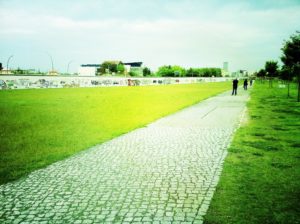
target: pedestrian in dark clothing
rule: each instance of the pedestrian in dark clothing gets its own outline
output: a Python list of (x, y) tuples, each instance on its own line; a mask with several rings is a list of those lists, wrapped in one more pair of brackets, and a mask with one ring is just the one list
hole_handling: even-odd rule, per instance
[(232, 95), (237, 95), (237, 93), (238, 81), (239, 80), (235, 79), (233, 81), (233, 88)]
[(253, 81), (254, 80), (250, 79), (250, 86), (252, 86)]
[(248, 82), (248, 80), (246, 78), (244, 81), (244, 90), (247, 90)]

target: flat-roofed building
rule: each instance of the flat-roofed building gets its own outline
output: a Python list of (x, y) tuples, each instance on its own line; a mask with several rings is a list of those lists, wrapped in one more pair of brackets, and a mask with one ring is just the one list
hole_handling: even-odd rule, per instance
[(100, 68), (100, 64), (83, 64), (79, 67), (78, 72), (79, 76), (96, 76), (97, 69)]
[(223, 77), (225, 77), (229, 76), (230, 72), (229, 74), (229, 63), (227, 62), (223, 62), (223, 67), (221, 71)]
[[(123, 63), (120, 61), (104, 61), (107, 63), (114, 64), (116, 65), (123, 64), (125, 68), (125, 72), (127, 73), (132, 72), (130, 73), (134, 73), (135, 76), (143, 76), (143, 68), (142, 66), (143, 62), (129, 62)], [(96, 76), (97, 70), (98, 69), (101, 67), (101, 64), (83, 64), (79, 67), (78, 72), (79, 76)]]
[(135, 76), (143, 76), (143, 70), (142, 66), (143, 62), (126, 62), (128, 63), (124, 63), (124, 65), (126, 69), (126, 71), (133, 73), (134, 73)]

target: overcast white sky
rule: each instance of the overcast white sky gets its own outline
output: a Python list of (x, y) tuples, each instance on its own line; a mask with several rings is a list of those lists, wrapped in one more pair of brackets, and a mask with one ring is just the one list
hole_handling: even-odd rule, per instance
[(70, 65), (70, 70), (76, 72), (79, 65), (87, 63), (100, 63), (105, 60), (122, 60), (123, 62), (142, 61), (144, 65), (154, 69), (162, 65), (179, 65), (185, 67), (222, 67), (223, 61), (228, 61), (230, 71), (245, 69), (253, 71), (262, 67), (266, 60), (279, 60), (284, 39), (288, 39), (291, 34), (300, 29), (300, 0), (225, 0), (213, 0), (207, 1), (193, 0), (52, 0), (0, 0), (0, 60), (5, 68), (9, 56), (13, 55), (9, 67), (34, 68), (46, 71), (52, 68), (49, 53), (53, 58), (55, 68), (61, 72), (66, 72), (69, 61), (74, 60)]

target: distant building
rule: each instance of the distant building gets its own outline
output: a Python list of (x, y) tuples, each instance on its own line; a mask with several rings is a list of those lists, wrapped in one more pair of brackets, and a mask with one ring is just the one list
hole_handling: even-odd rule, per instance
[(222, 71), (222, 76), (224, 77), (229, 76), (229, 63), (227, 62), (223, 62), (223, 67), (221, 73)]
[(124, 63), (126, 71), (129, 73), (129, 72), (134, 73), (135, 76), (143, 76), (143, 68), (142, 66), (143, 62), (127, 62), (129, 63)]
[(53, 70), (52, 70), (48, 72), (48, 75), (53, 76), (58, 76), (59, 74), (57, 71)]
[(248, 71), (246, 70), (240, 70), (240, 74), (241, 73), (243, 77), (247, 77), (248, 75)]
[(248, 71), (246, 70), (239, 70), (235, 72), (233, 72), (232, 71), (231, 76), (237, 78), (247, 77), (248, 75)]
[(143, 62), (126, 62), (128, 63), (124, 63), (124, 65), (128, 65), (132, 67), (141, 67)]
[(78, 72), (79, 76), (96, 76), (97, 69), (100, 68), (100, 64), (83, 64), (79, 67)]
[(4, 68), (1, 70), (0, 69), (0, 74), (3, 75), (13, 75), (13, 74), (12, 70)]
[[(129, 62), (125, 63), (122, 63), (124, 65), (125, 69), (125, 73), (130, 74), (128, 73), (133, 73), (135, 77), (136, 76), (143, 76), (143, 68), (142, 66), (143, 62)], [(83, 64), (79, 67), (78, 72), (79, 76), (96, 76), (97, 70), (98, 69), (101, 67), (101, 64)], [(104, 61), (113, 64), (119, 64), (122, 62), (120, 61)]]
[(229, 63), (227, 62), (223, 62), (223, 70), (227, 72), (229, 71), (228, 67)]

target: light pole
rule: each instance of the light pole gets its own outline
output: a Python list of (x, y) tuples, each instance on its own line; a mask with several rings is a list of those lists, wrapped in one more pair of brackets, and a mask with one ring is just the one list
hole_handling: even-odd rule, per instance
[(52, 68), (52, 72), (54, 72), (54, 65), (52, 56), (47, 52), (45, 53), (50, 57)]
[(9, 63), (10, 61), (13, 56), (12, 54), (8, 59), (7, 62), (7, 75), (8, 73), (9, 67), (8, 69)]
[(69, 62), (67, 66), (67, 75), (69, 72), (69, 67), (72, 62), (74, 62), (74, 60), (73, 60), (69, 61)]

